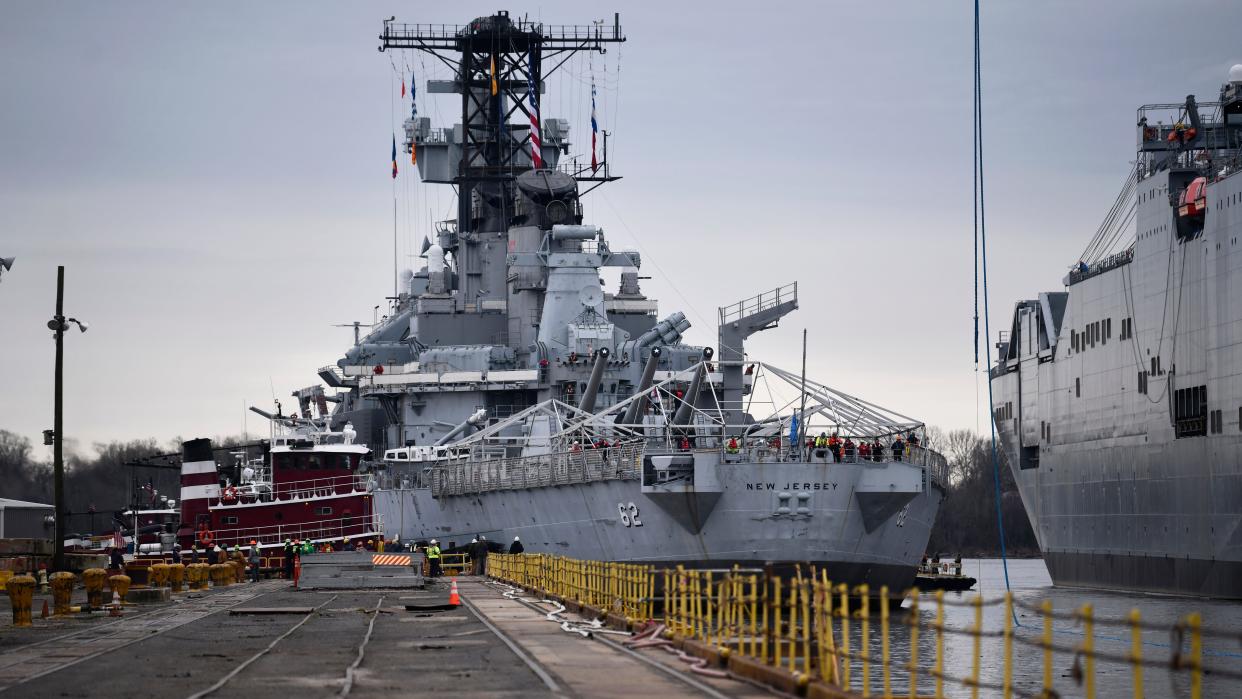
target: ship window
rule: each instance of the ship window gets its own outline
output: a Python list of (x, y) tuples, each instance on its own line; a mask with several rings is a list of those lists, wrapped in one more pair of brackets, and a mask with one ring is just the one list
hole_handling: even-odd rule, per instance
[(234, 516), (226, 516), (222, 518), (222, 524), (227, 525), (234, 525), (238, 524), (238, 517)]
[(319, 507), (315, 509), (317, 515), (332, 515), (332, 507)]
[(1206, 435), (1208, 431), (1208, 417), (1206, 391), (1206, 386), (1195, 386), (1176, 390), (1174, 398), (1175, 434), (1177, 438)]
[(322, 465), (320, 456), (316, 454), (308, 454), (306, 457), (306, 468), (309, 470), (317, 470), (323, 467)]
[(1076, 397), (1081, 397), (1081, 382), (1080, 378), (1075, 378), (1075, 391)]

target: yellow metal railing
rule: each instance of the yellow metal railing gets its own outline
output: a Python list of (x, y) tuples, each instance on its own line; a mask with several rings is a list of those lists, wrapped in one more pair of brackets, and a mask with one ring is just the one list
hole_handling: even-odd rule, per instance
[(488, 575), (541, 593), (546, 596), (585, 606), (632, 621), (640, 621), (654, 618), (655, 566), (579, 560), (544, 554), (493, 554), (488, 557)]
[[(760, 666), (786, 686), (803, 689), (812, 683), (827, 685), (839, 695), (866, 697), (945, 697), (949, 686), (961, 687), (953, 695), (1048, 698), (1062, 696), (1068, 682), (1086, 699), (1096, 699), (1098, 676), (1106, 676), (1113, 695), (1128, 675), (1132, 697), (1146, 697), (1144, 669), (1154, 667), (1181, 678), (1191, 699), (1202, 699), (1204, 675), (1242, 681), (1242, 673), (1229, 667), (1204, 667), (1203, 636), (1242, 642), (1242, 632), (1204, 630), (1199, 614), (1189, 614), (1171, 626), (1145, 623), (1137, 609), (1124, 618), (1098, 618), (1090, 605), (1058, 613), (1048, 600), (1035, 604), (1019, 601), (1008, 594), (996, 598), (931, 596), (931, 613), (917, 590), (906, 591), (910, 603), (903, 608), (891, 605), (890, 589), (834, 584), (825, 571), (795, 569), (790, 576), (757, 569), (702, 570), (577, 560), (542, 554), (493, 555), (488, 558), (489, 576), (558, 600), (591, 608), (631, 624), (651, 620), (664, 624), (666, 636), (676, 642), (695, 641), (722, 659), (742, 658)], [(969, 639), (970, 660), (955, 675), (946, 669), (946, 638)], [(1173, 633), (1167, 658), (1143, 653), (1144, 631)], [(1054, 642), (1053, 621), (1072, 624), (1073, 644)], [(1074, 663), (1068, 675), (1053, 675), (1054, 655)], [(1101, 626), (1130, 631), (1129, 637), (1096, 635)], [(1019, 685), (1014, 678), (1017, 666), (1038, 670)], [(954, 625), (945, 621), (947, 607), (964, 607)], [(984, 612), (988, 606), (1004, 617), (985, 627)], [(1020, 634), (1014, 624), (1016, 610), (1031, 619)], [(987, 660), (991, 679), (982, 678), (984, 655), (996, 651), (1000, 658)], [(925, 652), (934, 652), (934, 658), (920, 657), (920, 636), (925, 634)], [(1151, 693), (1162, 697), (1170, 687), (1162, 681)], [(1096, 645), (1105, 636), (1111, 642), (1105, 651)], [(900, 641), (901, 653), (893, 653), (894, 640)], [(1128, 646), (1125, 652), (1116, 651), (1118, 642)]]

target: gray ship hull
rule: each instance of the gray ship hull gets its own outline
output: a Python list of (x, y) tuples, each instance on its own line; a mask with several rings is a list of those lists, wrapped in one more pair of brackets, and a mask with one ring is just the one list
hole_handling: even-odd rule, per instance
[(519, 535), (527, 550), (595, 560), (718, 566), (810, 562), (826, 568), (832, 580), (902, 591), (911, 586), (916, 566), (924, 552), (944, 492), (936, 485), (924, 485), (901, 504), (891, 501), (888, 511), (871, 495), (903, 478), (906, 482), (931, 483), (922, 467), (903, 464), (799, 463), (723, 463), (716, 466), (720, 496), (695, 532), (686, 508), (687, 498), (661, 501), (667, 494), (644, 488), (639, 480), (618, 480), (435, 497), (428, 488), (380, 489), (374, 493), (374, 508), (383, 515), (387, 534), (400, 533), (402, 539), (424, 541), (436, 537), (444, 547), (461, 546), (479, 534), (506, 544)]
[(1207, 440), (1178, 440), (1157, 448), (1148, 444), (1116, 445), (1111, 439), (1094, 448), (1050, 449), (1042, 453), (1039, 468), (1015, 469), (1019, 488), (1036, 531), (1050, 574), (1057, 585), (1242, 599), (1242, 492), (1242, 439), (1228, 438), (1233, 444), (1208, 445)]
[(1242, 361), (1242, 306), (1237, 302), (1242, 276), (1241, 219), (1232, 213), (1242, 200), (1242, 177), (1231, 175), (1207, 184), (1208, 207), (1201, 231), (1178, 232), (1185, 223), (1171, 205), (1192, 174), (1159, 170), (1138, 181), (1137, 240), (1129, 250), (1105, 263), (1073, 273), (1066, 292), (1048, 292), (1017, 306), (1009, 339), (1000, 343), (1001, 359), (992, 371), (998, 432), (1054, 583), (1062, 585), (1242, 599), (1242, 382), (1237, 378)]

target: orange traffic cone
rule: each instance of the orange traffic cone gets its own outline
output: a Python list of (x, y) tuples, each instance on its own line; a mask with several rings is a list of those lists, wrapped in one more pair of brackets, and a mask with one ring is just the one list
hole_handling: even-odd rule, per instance
[(41, 618), (47, 619), (49, 615), (49, 609), (48, 604), (46, 599), (44, 599), (42, 607)]
[(461, 605), (457, 584), (454, 577), (451, 581), (451, 586), (449, 600), (449, 604), (453, 606), (459, 606)]

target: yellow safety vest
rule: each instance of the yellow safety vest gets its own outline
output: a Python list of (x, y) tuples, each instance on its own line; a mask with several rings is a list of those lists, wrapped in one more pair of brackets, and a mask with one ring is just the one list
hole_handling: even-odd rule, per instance
[(440, 556), (440, 548), (437, 546), (429, 546), (426, 550), (426, 557), (429, 559), (438, 559)]

